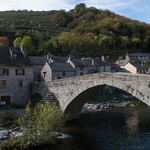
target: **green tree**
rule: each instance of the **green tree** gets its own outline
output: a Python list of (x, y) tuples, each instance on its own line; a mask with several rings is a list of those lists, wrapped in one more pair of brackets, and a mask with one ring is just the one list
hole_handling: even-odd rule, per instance
[(15, 47), (21, 47), (22, 38), (20, 37), (18, 37), (14, 40), (13, 45)]
[(65, 10), (61, 10), (58, 12), (57, 13), (54, 19), (55, 23), (57, 23), (59, 26), (66, 27), (69, 21), (69, 18)]
[(30, 55), (34, 55), (35, 51), (34, 51), (32, 39), (30, 36), (26, 36), (22, 39), (21, 44), (21, 46), (25, 46), (26, 50), (27, 50), (27, 54)]
[(56, 106), (56, 104), (51, 104), (48, 100), (41, 104), (37, 104), (32, 112), (30, 108), (30, 107), (29, 103), (26, 108), (26, 112), (24, 116), (25, 117), (22, 117), (18, 118), (18, 122), (20, 131), (23, 132), (21, 136), (19, 136), (16, 138), (13, 137), (11, 140), (11, 145), (13, 146), (17, 146), (21, 148), (24, 148), (43, 145), (48, 144), (46, 145), (51, 144), (55, 142), (56, 138), (58, 135), (58, 130), (59, 132), (62, 126), (65, 121), (65, 117), (62, 113), (60, 107)]
[(44, 56), (45, 55), (49, 53), (54, 54), (53, 47), (53, 46), (52, 42), (48, 41), (44, 43), (44, 49), (43, 47), (44, 52)]

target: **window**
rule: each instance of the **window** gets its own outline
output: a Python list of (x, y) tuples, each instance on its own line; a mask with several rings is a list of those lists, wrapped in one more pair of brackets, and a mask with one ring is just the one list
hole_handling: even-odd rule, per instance
[(80, 67), (80, 70), (83, 71), (83, 67)]
[(0, 69), (0, 75), (9, 75), (9, 69)]
[(18, 85), (19, 87), (23, 87), (23, 80), (18, 80)]
[(20, 69), (16, 69), (16, 75), (25, 75), (25, 70), (22, 68), (18, 68)]
[(1, 80), (0, 84), (1, 88), (6, 88), (6, 80)]
[(14, 59), (17, 59), (17, 54), (13, 53), (12, 55)]
[(9, 96), (1, 96), (1, 104), (10, 104), (11, 102), (11, 97)]
[(46, 72), (43, 72), (44, 79), (46, 76)]
[(66, 72), (62, 72), (62, 75), (65, 76), (66, 76)]
[(83, 72), (80, 72), (80, 75), (83, 75)]

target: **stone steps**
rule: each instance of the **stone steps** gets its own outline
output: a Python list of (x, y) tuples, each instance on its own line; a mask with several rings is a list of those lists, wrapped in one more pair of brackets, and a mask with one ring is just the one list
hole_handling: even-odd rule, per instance
[(58, 106), (58, 102), (56, 97), (53, 93), (49, 93), (46, 97), (41, 100), (42, 101), (48, 100), (50, 103), (56, 103)]

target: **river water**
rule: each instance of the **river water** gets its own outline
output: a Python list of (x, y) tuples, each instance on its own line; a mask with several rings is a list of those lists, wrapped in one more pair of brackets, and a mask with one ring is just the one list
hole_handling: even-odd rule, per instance
[(143, 106), (139, 107), (132, 107), (114, 108), (100, 112), (86, 113), (81, 114), (79, 120), (75, 120), (73, 121), (67, 122), (63, 130), (64, 134), (69, 134), (69, 137), (67, 138), (62, 139), (58, 139), (58, 143), (53, 146), (42, 148), (42, 150), (150, 150), (150, 107), (146, 106)]

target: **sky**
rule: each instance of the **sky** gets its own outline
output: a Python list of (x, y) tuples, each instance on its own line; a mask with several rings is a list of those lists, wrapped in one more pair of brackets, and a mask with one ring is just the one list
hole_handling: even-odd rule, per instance
[(71, 9), (74, 9), (77, 4), (81, 3), (85, 3), (86, 7), (94, 7), (98, 9), (106, 10), (107, 9), (117, 14), (127, 17), (131, 19), (136, 20), (150, 24), (150, 0), (0, 0), (0, 11), (13, 10), (22, 10), (26, 9), (30, 11), (30, 10), (37, 11), (43, 11), (60, 10), (62, 9), (68, 11)]

